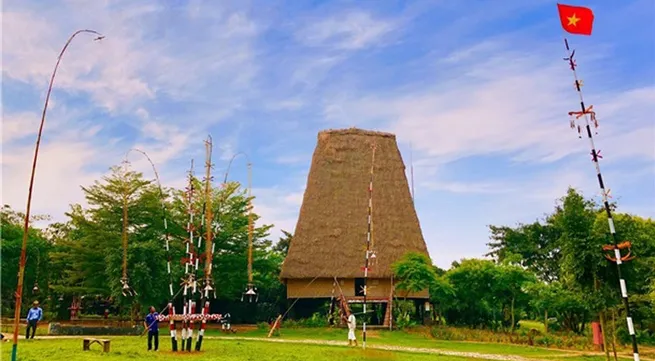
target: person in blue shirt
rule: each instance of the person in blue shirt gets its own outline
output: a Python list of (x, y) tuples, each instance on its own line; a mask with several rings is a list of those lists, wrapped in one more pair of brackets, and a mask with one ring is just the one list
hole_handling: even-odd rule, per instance
[(157, 318), (158, 314), (154, 306), (150, 306), (149, 313), (145, 318), (144, 326), (148, 331), (148, 351), (152, 350), (152, 341), (154, 337), (154, 350), (157, 351), (158, 349), (158, 323)]
[(39, 302), (34, 300), (33, 307), (28, 311), (27, 318), (27, 324), (26, 339), (30, 339), (30, 330), (32, 331), (31, 338), (33, 340), (37, 326), (38, 321), (42, 320), (43, 312), (39, 306)]

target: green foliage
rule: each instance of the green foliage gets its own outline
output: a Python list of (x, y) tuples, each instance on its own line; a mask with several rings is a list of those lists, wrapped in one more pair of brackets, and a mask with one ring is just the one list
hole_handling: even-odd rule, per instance
[(412, 319), (412, 315), (415, 310), (415, 306), (413, 301), (395, 300), (393, 307), (393, 317), (394, 321), (393, 326), (397, 329), (404, 329), (418, 325), (416, 321)]
[(292, 234), (284, 230), (282, 230), (283, 235), (272, 249), (277, 252), (286, 257), (287, 254), (289, 249), (290, 244), (292, 240), (293, 236)]
[[(188, 236), (187, 229), (189, 199), (183, 190), (163, 189), (161, 193), (157, 185), (136, 172), (126, 171), (124, 167), (112, 167), (110, 174), (88, 187), (82, 187), (89, 206), (71, 205), (66, 222), (53, 224), (45, 231), (31, 230), (28, 245), (28, 262), (25, 286), (31, 288), (34, 279), (36, 254), (41, 253), (39, 283), (43, 289), (52, 289), (56, 294), (51, 309), (63, 317), (68, 317), (67, 308), (73, 296), (89, 296), (83, 302), (82, 309), (92, 311), (97, 307), (91, 304), (91, 298), (109, 299), (117, 308), (112, 308), (111, 313), (127, 314), (144, 310), (152, 304), (159, 309), (170, 299), (166, 261), (164, 214), (168, 225), (174, 287), (176, 292), (184, 269), (179, 261), (184, 255), (184, 241)], [(249, 199), (239, 183), (232, 182), (211, 191), (213, 220), (218, 226), (214, 236), (217, 251), (213, 260), (213, 276), (221, 312), (230, 311), (234, 322), (250, 322), (265, 319), (280, 312), (285, 300), (285, 286), (277, 279), (284, 257), (284, 246), (272, 250), (272, 242), (267, 239), (271, 225), (259, 225), (259, 215), (253, 214), (253, 278), (260, 295), (258, 304), (241, 303), (241, 297), (247, 282), (248, 216)], [(2, 212), (3, 229), (2, 296), (4, 309), (11, 308), (11, 293), (15, 288), (16, 273), (22, 233), (21, 216), (6, 208)], [(123, 203), (127, 201), (128, 227), (127, 273), (130, 285), (138, 292), (138, 297), (125, 298), (121, 292), (123, 249), (121, 239), (122, 231)], [(196, 212), (196, 234), (206, 231), (200, 223), (200, 214), (205, 207), (201, 181), (193, 178), (195, 193), (190, 202)], [(163, 203), (166, 213), (162, 213)]]
[(131, 327), (94, 326), (74, 325), (62, 325), (58, 323), (50, 323), (48, 334), (51, 335), (97, 335), (128, 335), (137, 336), (142, 334), (145, 329), (143, 325), (135, 325)]
[(329, 326), (326, 315), (319, 312), (315, 312), (310, 318), (301, 319), (297, 320), (284, 320), (284, 328), (323, 328)]
[(397, 281), (395, 285), (397, 290), (405, 291), (405, 297), (410, 293), (416, 293), (429, 288), (434, 283), (437, 276), (435, 271), (428, 256), (418, 253), (412, 252), (408, 252), (399, 260), (392, 265), (394, 276)]
[[(601, 312), (619, 304), (618, 289), (618, 279), (615, 265), (604, 258), (602, 246), (613, 242), (608, 233), (608, 219), (604, 209), (570, 187), (565, 196), (560, 199), (553, 213), (546, 216), (544, 220), (525, 225), (521, 224), (514, 228), (490, 226), (492, 242), (488, 244), (491, 249), (490, 255), (498, 261), (516, 263), (535, 273), (538, 278), (551, 286), (533, 289), (530, 304), (533, 312), (548, 313), (556, 318), (564, 329), (580, 333), (584, 330), (584, 325)], [(645, 219), (631, 215), (614, 213), (613, 218), (619, 241), (632, 240), (632, 253), (638, 257), (622, 265), (622, 275), (628, 284), (631, 301), (636, 303), (635, 312), (644, 319), (643, 325), (650, 325), (655, 319), (646, 310), (655, 308), (651, 295), (655, 273), (655, 222), (651, 219)], [(615, 211), (616, 205), (610, 205)]]
[[(47, 233), (39, 229), (33, 228), (34, 223), (49, 220), (48, 216), (38, 215), (31, 217), (28, 232), (22, 308), (25, 312), (34, 300), (38, 300), (43, 304), (47, 304), (51, 294), (47, 286), (51, 276), (51, 265), (49, 257), (54, 245), (47, 238)], [(13, 211), (9, 205), (4, 205), (0, 212), (0, 254), (2, 254), (1, 271), (1, 279), (0, 296), (3, 314), (12, 313), (16, 300), (14, 296), (17, 286), (20, 254), (21, 252), (25, 214)], [(39, 292), (32, 292), (36, 281), (39, 286)]]
[(488, 260), (470, 259), (460, 262), (445, 274), (454, 292), (455, 296), (445, 313), (448, 324), (495, 329), (513, 329), (518, 319), (517, 315), (526, 309), (529, 300), (525, 290), (529, 284), (534, 283), (534, 276), (520, 267), (508, 264), (498, 264)]
[(431, 336), (438, 340), (457, 341), (466, 341), (508, 344), (527, 345), (545, 347), (554, 347), (566, 349), (585, 350), (594, 350), (594, 346), (590, 337), (583, 336), (572, 334), (544, 334), (538, 331), (532, 331), (531, 329), (519, 328), (517, 332), (513, 333), (503, 333), (480, 329), (460, 328), (439, 326), (435, 326), (430, 329)]

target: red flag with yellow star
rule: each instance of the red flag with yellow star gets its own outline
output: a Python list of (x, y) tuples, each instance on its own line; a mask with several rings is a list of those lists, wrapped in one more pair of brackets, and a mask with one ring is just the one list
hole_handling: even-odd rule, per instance
[(590, 8), (558, 4), (557, 5), (562, 26), (564, 30), (572, 34), (587, 35), (591, 35), (592, 31), (594, 16), (593, 12)]

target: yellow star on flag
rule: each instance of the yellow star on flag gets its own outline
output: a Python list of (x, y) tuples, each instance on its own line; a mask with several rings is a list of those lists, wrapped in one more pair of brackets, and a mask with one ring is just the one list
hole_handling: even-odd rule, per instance
[(575, 12), (571, 17), (567, 17), (568, 21), (569, 21), (568, 24), (569, 25), (577, 26), (577, 22), (581, 19), (579, 18), (577, 18)]

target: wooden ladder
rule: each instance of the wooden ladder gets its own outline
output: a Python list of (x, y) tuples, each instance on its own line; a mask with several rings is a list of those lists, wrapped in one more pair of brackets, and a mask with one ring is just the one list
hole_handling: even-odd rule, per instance
[(339, 311), (341, 325), (347, 323), (347, 319), (349, 314), (350, 314), (350, 311), (346, 297), (344, 295), (342, 290), (336, 277), (334, 278), (335, 284), (336, 284), (339, 291), (339, 293), (337, 297), (337, 301), (339, 306)]
[(392, 320), (393, 314), (392, 310), (393, 302), (394, 288), (392, 282), (390, 290), (391, 288), (389, 299), (387, 305), (383, 322), (383, 326), (391, 328), (392, 326)]

